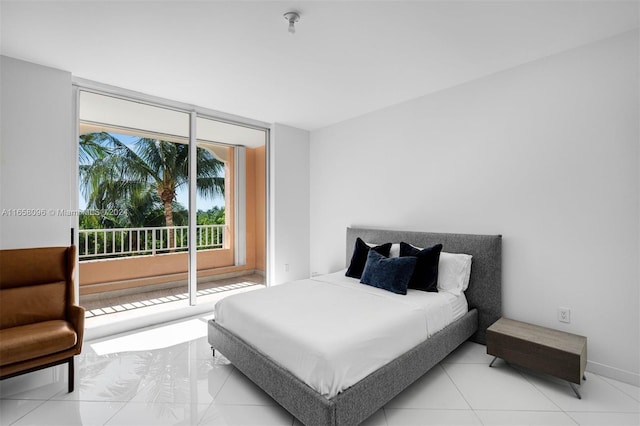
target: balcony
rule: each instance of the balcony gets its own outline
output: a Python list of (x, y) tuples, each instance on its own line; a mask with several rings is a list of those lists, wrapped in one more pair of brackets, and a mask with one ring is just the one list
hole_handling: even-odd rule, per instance
[[(247, 147), (243, 142), (242, 155), (236, 155), (237, 148), (227, 143), (219, 144), (218, 129), (207, 133), (212, 121), (198, 117), (195, 163), (195, 176), (189, 175), (190, 129), (178, 132), (157, 132), (155, 127), (138, 127), (130, 121), (123, 126), (118, 117), (100, 115), (96, 117), (82, 116), (83, 104), (90, 111), (112, 111), (108, 108), (93, 108), (89, 105), (120, 103), (116, 110), (134, 107), (137, 112), (125, 115), (140, 124), (149, 125), (153, 120), (136, 121), (140, 104), (104, 96), (82, 92), (79, 149), (79, 205), (88, 207), (79, 217), (80, 230), (78, 235), (80, 304), (87, 308), (87, 323), (109, 322), (146, 311), (153, 313), (177, 304), (189, 310), (211, 308), (209, 301), (236, 292), (263, 286), (266, 264), (266, 145)], [(190, 241), (196, 250), (197, 305), (191, 307), (188, 292), (189, 266), (193, 256), (189, 249)], [(194, 216), (198, 225), (195, 229), (184, 226)], [(236, 223), (237, 208), (242, 208), (242, 223)], [(197, 208), (189, 210), (191, 197), (195, 197)], [(242, 158), (239, 176), (236, 167), (237, 158)], [(235, 251), (238, 247), (242, 248), (241, 263)]]
[[(177, 306), (186, 306), (188, 302), (187, 284), (189, 231), (187, 226), (158, 227), (98, 229), (84, 229), (79, 231), (78, 246), (80, 265), (80, 302), (85, 308), (88, 321), (103, 322), (119, 314), (140, 315), (149, 312), (165, 310)], [(214, 301), (228, 294), (264, 287), (263, 272), (256, 269), (255, 254), (252, 247), (248, 247), (247, 265), (234, 265), (233, 238), (226, 224), (215, 225), (197, 225), (196, 230), (196, 239), (198, 274), (196, 295), (199, 301)]]
[[(118, 257), (125, 257), (149, 255), (154, 256), (158, 254), (184, 251), (188, 250), (188, 226), (178, 226), (168, 227), (125, 228), (101, 229), (87, 229), (79, 231), (79, 258), (80, 262), (92, 259), (104, 259)], [(220, 225), (196, 225), (196, 250), (222, 249), (227, 240), (228, 228), (226, 224)]]

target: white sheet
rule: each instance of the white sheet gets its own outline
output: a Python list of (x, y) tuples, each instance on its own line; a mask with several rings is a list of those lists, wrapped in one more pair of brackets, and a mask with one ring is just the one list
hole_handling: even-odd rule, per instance
[(361, 284), (355, 279), (344, 276), (344, 270), (336, 273), (288, 283), (250, 292), (230, 296), (218, 302), (215, 307), (216, 322), (249, 343), (326, 397), (331, 398), (429, 337), (468, 311), (464, 295), (456, 297), (448, 293), (432, 293), (410, 290), (407, 295), (400, 295)]

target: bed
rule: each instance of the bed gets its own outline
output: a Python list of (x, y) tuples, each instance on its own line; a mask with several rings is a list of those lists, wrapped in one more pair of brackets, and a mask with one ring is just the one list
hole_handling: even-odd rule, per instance
[[(430, 334), (428, 339), (417, 336), (408, 336), (403, 343), (405, 347), (388, 362), (372, 371), (364, 369), (354, 383), (347, 383), (345, 387), (337, 389), (330, 384), (327, 389), (310, 386), (306, 377), (301, 376), (297, 366), (289, 363), (270, 353), (259, 340), (240, 338), (229, 324), (232, 315), (224, 313), (226, 327), (213, 320), (209, 321), (208, 328), (209, 343), (232, 362), (237, 368), (304, 424), (311, 425), (352, 425), (359, 424), (438, 363), (467, 339), (486, 344), (486, 328), (501, 317), (501, 236), (412, 232), (353, 227), (347, 229), (346, 262), (348, 266), (358, 237), (364, 241), (378, 243), (403, 241), (419, 247), (428, 247), (441, 243), (444, 251), (451, 253), (464, 253), (474, 256), (468, 286), (463, 297), (468, 310), (457, 316), (453, 322)], [(322, 292), (327, 291), (312, 279), (301, 281), (295, 288), (313, 292), (317, 286)], [(246, 317), (247, 327), (258, 327), (261, 320), (257, 314), (254, 318)], [(328, 284), (338, 287), (342, 285), (336, 276), (322, 279), (337, 282)], [(292, 340), (292, 344), (297, 344), (304, 336), (297, 335)], [(327, 318), (318, 315), (319, 327)], [(362, 355), (371, 352), (368, 348), (360, 348)], [(322, 293), (317, 293), (317, 298), (323, 298)], [(222, 314), (218, 322), (224, 322)]]

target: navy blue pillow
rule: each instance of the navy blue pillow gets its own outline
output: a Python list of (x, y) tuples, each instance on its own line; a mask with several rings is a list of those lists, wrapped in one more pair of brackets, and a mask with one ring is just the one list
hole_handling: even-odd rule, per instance
[[(345, 275), (349, 277), (360, 279), (367, 261), (367, 256), (371, 248), (361, 239), (361, 238), (357, 237), (354, 250), (351, 260), (350, 265)], [(392, 245), (391, 243), (387, 243), (372, 248), (372, 249), (388, 258), (390, 251)]]
[(362, 276), (361, 283), (393, 292), (399, 294), (406, 295), (409, 282), (413, 273), (417, 261), (417, 257), (404, 257), (388, 258), (378, 253), (374, 250), (370, 250)]
[(409, 284), (409, 288), (430, 292), (438, 292), (437, 285), (439, 257), (442, 249), (442, 244), (437, 244), (432, 247), (421, 250), (401, 241), (400, 246), (400, 257), (409, 256), (413, 256), (417, 258), (417, 263)]

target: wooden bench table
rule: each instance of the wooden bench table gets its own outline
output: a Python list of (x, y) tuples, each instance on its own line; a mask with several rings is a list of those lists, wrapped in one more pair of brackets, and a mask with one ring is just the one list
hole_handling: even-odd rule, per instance
[(495, 357), (490, 364), (490, 368), (498, 357), (506, 361), (541, 373), (545, 373), (567, 381), (580, 400), (581, 396), (573, 383), (580, 385), (586, 378), (584, 374), (587, 357), (587, 341), (586, 337), (534, 325), (505, 318), (501, 318), (487, 329), (487, 353)]

